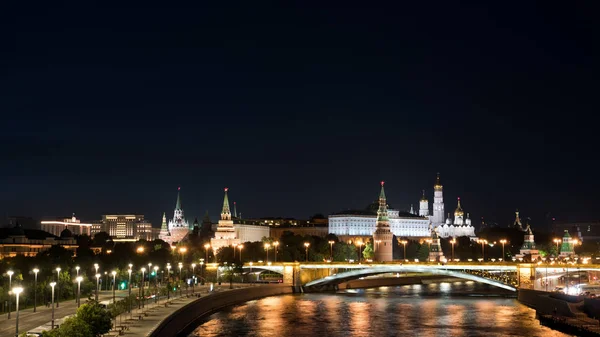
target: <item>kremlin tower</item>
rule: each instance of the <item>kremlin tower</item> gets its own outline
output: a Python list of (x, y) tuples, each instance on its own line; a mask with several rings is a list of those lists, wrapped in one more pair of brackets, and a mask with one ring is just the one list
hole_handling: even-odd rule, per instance
[(387, 207), (386, 197), (384, 191), (384, 183), (382, 180), (381, 185), (381, 190), (379, 198), (379, 207), (377, 213), (376, 229), (373, 235), (373, 241), (378, 243), (377, 247), (374, 253), (374, 260), (380, 262), (393, 261), (392, 245), (393, 235), (390, 229)]
[[(180, 187), (178, 187), (178, 191), (176, 204), (173, 219), (169, 221), (168, 226), (168, 231), (169, 235), (165, 237), (161, 235), (160, 237), (163, 240), (171, 244), (182, 241), (188, 234), (190, 230), (188, 229), (190, 228), (187, 221), (184, 217), (184, 212), (182, 208), (180, 193)], [(161, 234), (163, 231), (161, 227)]]
[(221, 214), (221, 218), (218, 223), (217, 231), (215, 233), (215, 237), (211, 239), (211, 245), (214, 251), (216, 251), (222, 247), (236, 245), (240, 244), (240, 240), (236, 238), (236, 234), (235, 230), (233, 226), (232, 215), (230, 209), (227, 192), (228, 192), (228, 188), (224, 188), (225, 193), (222, 211)]

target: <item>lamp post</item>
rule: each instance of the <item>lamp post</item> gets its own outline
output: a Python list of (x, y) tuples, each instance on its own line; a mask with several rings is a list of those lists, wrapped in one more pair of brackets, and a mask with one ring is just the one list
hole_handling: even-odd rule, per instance
[(204, 245), (206, 257), (206, 261), (208, 264), (208, 251), (210, 247), (210, 243), (209, 245), (208, 243)]
[(33, 271), (35, 276), (34, 277), (34, 307), (33, 311), (34, 313), (36, 312), (37, 302), (37, 277), (39, 270), (38, 268), (34, 268)]
[(238, 245), (240, 259), (240, 264), (243, 264), (242, 259), (242, 250), (244, 247), (244, 246), (240, 244), (241, 245)]
[(129, 312), (130, 314), (132, 309), (131, 306), (131, 282), (132, 266), (133, 266), (130, 262), (128, 272), (128, 285), (129, 307)]
[(268, 257), (269, 249), (271, 245), (269, 243), (265, 243), (264, 246), (264, 247), (266, 250), (266, 263), (270, 262), (268, 261)]
[(105, 290), (108, 290), (108, 279), (107, 281), (108, 277), (108, 272), (106, 271), (104, 272), (105, 278), (103, 278), (103, 283), (105, 286)]
[(179, 251), (181, 255), (181, 261), (184, 262), (184, 256), (187, 250), (187, 248), (185, 247), (181, 247), (180, 246)]
[(561, 239), (556, 238), (552, 240), (554, 241), (552, 242), (556, 243), (557, 252), (556, 253), (557, 258), (559, 254), (559, 245), (561, 241)]
[(116, 271), (112, 271), (111, 273), (113, 277), (112, 291), (113, 295), (113, 306), (116, 303), (115, 298), (115, 292), (116, 280), (116, 276), (117, 272)]
[[(15, 273), (11, 270), (7, 271), (7, 273), (9, 277), (9, 289), (13, 288), (12, 287), (12, 275)], [(12, 305), (11, 300), (11, 296), (9, 296), (8, 307), (8, 319), (12, 318), (11, 317), (11, 311)]]
[(99, 265), (96, 263), (94, 263), (95, 273), (97, 274), (98, 273)]
[(180, 297), (182, 297), (181, 280), (182, 282), (182, 270), (183, 264), (181, 262), (178, 264), (179, 272), (179, 289)]
[[(204, 271), (203, 273), (204, 267), (203, 268), (204, 263), (204, 259), (200, 259), (201, 278), (201, 285), (204, 285), (204, 275), (203, 277)], [(241, 255), (241, 251), (240, 249), (240, 253)]]
[(499, 241), (502, 245), (502, 260), (506, 259), (505, 258), (505, 252), (504, 248), (506, 243), (507, 243), (507, 240), (503, 239)]
[(21, 287), (15, 287), (17, 288), (13, 288), (12, 291), (15, 294), (16, 298), (16, 332), (15, 337), (18, 337), (19, 335), (19, 294), (23, 292), (23, 288)]
[(52, 307), (51, 324), (51, 329), (54, 329), (54, 288), (56, 284), (56, 282), (51, 282), (50, 285), (52, 289)]
[(478, 240), (478, 244), (479, 242), (482, 246), (482, 261), (485, 262), (485, 258), (484, 251), (485, 244), (489, 243), (485, 240), (481, 239), (483, 240)]
[(454, 260), (454, 245), (456, 242), (455, 238), (451, 239), (453, 240), (450, 240), (451, 246), (452, 247), (451, 250), (451, 258), (453, 262)]
[(155, 276), (155, 303), (158, 303), (158, 299), (159, 297), (157, 281), (158, 277), (158, 272), (159, 268), (158, 266), (154, 266)]
[(166, 267), (168, 272), (167, 273), (167, 302), (170, 298), (170, 272), (171, 266), (168, 262)]
[(76, 301), (78, 309), (80, 306), (80, 288), (81, 282), (83, 279), (83, 277), (77, 275), (76, 280), (78, 284), (77, 293)]
[(276, 241), (272, 243), (275, 248), (275, 256), (274, 260), (275, 264), (277, 262), (277, 258), (278, 250), (279, 243), (280, 242)]
[[(75, 267), (76, 271), (76, 279), (79, 275), (79, 273), (80, 267), (78, 266)], [(77, 304), (77, 299), (76, 302)]]
[(400, 241), (401, 244), (403, 244), (403, 259), (406, 260), (406, 244), (409, 242), (405, 240)]
[(305, 249), (305, 254), (306, 262), (308, 262), (308, 248), (310, 245), (310, 243), (306, 242), (304, 243)]
[(192, 290), (192, 294), (194, 294), (195, 275), (195, 270), (196, 264), (194, 263), (192, 263)]
[(98, 298), (99, 284), (99, 280), (101, 275), (98, 272), (96, 275), (95, 273), (96, 281), (96, 288), (95, 297), (95, 301), (98, 302)]
[(333, 261), (333, 245), (335, 242), (331, 240), (328, 241), (328, 242), (330, 246), (330, 260)]
[(359, 260), (359, 263), (361, 263), (362, 253), (362, 245), (364, 244), (360, 239), (357, 243), (357, 244), (359, 247), (359, 252), (358, 256)]
[(147, 268), (143, 267), (141, 269), (141, 304), (142, 308), (144, 308), (145, 302), (144, 292), (145, 280), (145, 276), (144, 274)]

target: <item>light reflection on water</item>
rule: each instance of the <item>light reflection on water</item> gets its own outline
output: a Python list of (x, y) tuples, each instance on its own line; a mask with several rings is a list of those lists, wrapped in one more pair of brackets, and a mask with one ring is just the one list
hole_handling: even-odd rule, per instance
[(539, 325), (534, 311), (520, 304), (514, 298), (453, 296), (457, 293), (486, 292), (490, 290), (489, 286), (468, 282), (435, 284), (377, 288), (362, 290), (350, 290), (333, 294), (308, 294), (271, 297), (245, 303), (213, 314), (189, 336), (341, 336), (425, 336), (474, 336), (497, 337), (504, 336), (561, 337), (566, 335)]

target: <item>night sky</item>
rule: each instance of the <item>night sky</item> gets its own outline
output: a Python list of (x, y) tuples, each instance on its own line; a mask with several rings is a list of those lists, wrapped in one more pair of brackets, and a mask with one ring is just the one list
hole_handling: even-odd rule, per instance
[(216, 221), (226, 185), (244, 217), (278, 216), (304, 218), (364, 206), (378, 197), (380, 180), (385, 180), (389, 206), (406, 210), (417, 205), (423, 188), (432, 203), (436, 171), (441, 173), (447, 212), (453, 212), (458, 196), (478, 226), (480, 216), (504, 226), (513, 218), (516, 207), (539, 229), (548, 214), (562, 220), (599, 220), (598, 135), (599, 26), (597, 2), (519, 3), (407, 2), (389, 7), (363, 7), (372, 2), (343, 2), (320, 7), (301, 1), (245, 1), (236, 3), (196, 1), (197, 8), (175, 2), (119, 2), (120, 8), (104, 2), (83, 1), (57, 4), (48, 2), (13, 2), (14, 8), (3, 8), (0, 86), (1, 131), (0, 136), (0, 211), (2, 215), (53, 216), (76, 214), (87, 222), (107, 213), (143, 213), (158, 227), (163, 210), (172, 218), (178, 185), (182, 188), (183, 207), (190, 222), (207, 210)]

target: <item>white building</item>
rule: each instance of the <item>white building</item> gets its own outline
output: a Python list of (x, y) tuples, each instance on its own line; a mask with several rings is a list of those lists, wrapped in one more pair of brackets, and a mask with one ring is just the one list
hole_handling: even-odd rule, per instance
[(460, 202), (460, 198), (458, 198), (458, 204), (454, 214), (454, 219), (452, 219), (448, 213), (448, 217), (443, 225), (439, 226), (435, 229), (440, 237), (444, 238), (466, 236), (471, 237), (475, 237), (474, 228), (471, 223), (471, 221), (468, 212), (465, 220), (463, 211)]
[(261, 241), (263, 237), (270, 237), (270, 226), (266, 225), (258, 225), (248, 224), (234, 223), (233, 225), (235, 232), (235, 236), (239, 239), (240, 243)]
[(49, 219), (41, 221), (41, 230), (52, 234), (60, 237), (61, 232), (66, 228), (70, 230), (74, 235), (82, 235), (84, 234), (90, 236), (92, 235), (92, 223), (81, 223), (80, 219), (77, 219), (74, 214), (69, 218), (67, 217), (59, 218), (51, 220)]
[(138, 214), (111, 214), (107, 215), (102, 215), (102, 220), (93, 223), (92, 230), (92, 236), (99, 232), (105, 232), (109, 234), (113, 241), (136, 241), (142, 239), (151, 241), (155, 239), (151, 223), (144, 219), (144, 215)]

